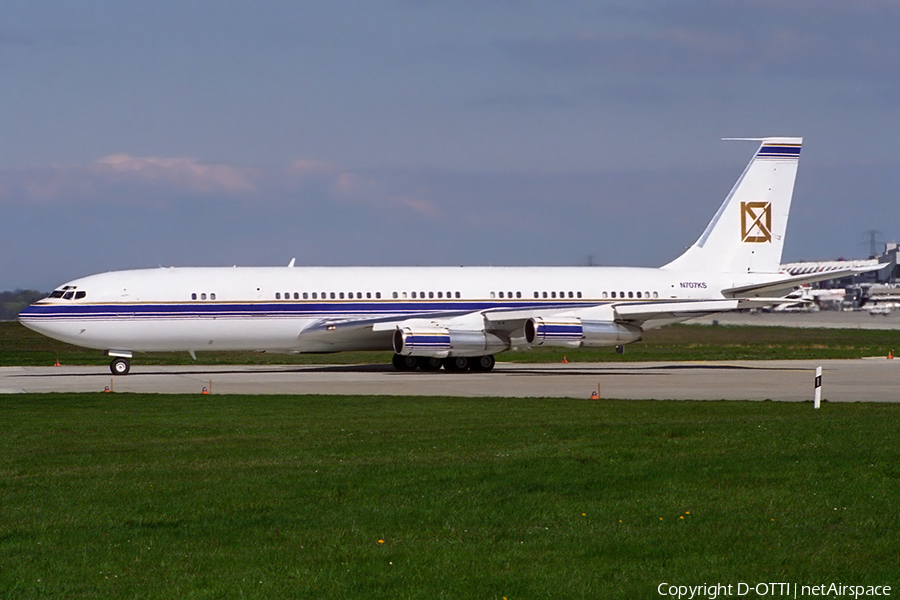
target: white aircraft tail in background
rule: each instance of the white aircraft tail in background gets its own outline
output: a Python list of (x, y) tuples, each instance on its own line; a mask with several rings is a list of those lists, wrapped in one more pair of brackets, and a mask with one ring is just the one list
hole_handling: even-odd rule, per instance
[(512, 348), (533, 346), (582, 347), (616, 346), (641, 340), (644, 330), (713, 313), (785, 302), (779, 296), (801, 285), (858, 271), (851, 269), (794, 277), (778, 273), (802, 138), (760, 138), (760, 147), (700, 238), (680, 257), (661, 268), (590, 267), (293, 267), (239, 268), (162, 268), (104, 273), (71, 281), (20, 313), (19, 320), (29, 328), (68, 343), (107, 351), (113, 358), (110, 367), (114, 374), (128, 374), (133, 352), (160, 351), (247, 350), (287, 353), (393, 349), (397, 369), (492, 370), (495, 354)]

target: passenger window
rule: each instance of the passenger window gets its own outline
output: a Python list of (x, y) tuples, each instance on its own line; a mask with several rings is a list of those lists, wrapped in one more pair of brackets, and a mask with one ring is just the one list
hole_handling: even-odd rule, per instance
[(500, 291), (502, 292), (499, 292), (499, 298), (504, 298), (504, 292)]
[(582, 298), (582, 292), (578, 291), (576, 294), (577, 298)]
[(544, 299), (548, 298), (548, 294), (545, 290), (543, 293), (542, 291), (542, 296)]
[(210, 295), (210, 299), (212, 300), (216, 300), (216, 295), (215, 293), (211, 293)]
[(433, 292), (429, 292), (428, 295), (429, 299), (434, 298), (434, 294)]
[(456, 291), (458, 292), (455, 292), (455, 296), (456, 298), (460, 298), (460, 292)]
[(331, 292), (330, 295), (330, 299), (335, 299), (336, 295), (335, 292)]
[[(602, 298), (606, 299), (608, 296), (607, 292), (603, 291), (605, 292), (602, 292)], [(580, 294), (579, 292), (579, 296), (580, 298)]]
[[(206, 300), (207, 298), (207, 297), (206, 293), (201, 293), (201, 300)], [(276, 293), (276, 298), (278, 298), (279, 294)]]
[(637, 294), (637, 298), (642, 298), (642, 295), (640, 291), (638, 291)]
[(437, 295), (438, 299), (442, 299), (443, 297), (443, 293), (444, 292), (440, 291), (436, 293), (438, 294)]
[(381, 294), (380, 292), (376, 292), (375, 295), (376, 299), (380, 299), (381, 298)]
[(309, 296), (310, 295), (306, 292), (305, 291), (302, 295), (302, 298), (305, 300), (307, 300)]
[(615, 291), (611, 292), (611, 298), (615, 298), (617, 297), (617, 293)]
[(395, 290), (392, 294), (392, 296), (395, 300), (396, 299), (398, 298), (398, 294)]
[(402, 294), (402, 298), (405, 299), (407, 298), (407, 292), (403, 292)]
[(516, 297), (517, 299), (522, 297), (522, 293), (519, 291), (516, 292)]
[(371, 292), (367, 292), (366, 294), (366, 298), (369, 299), (373, 298), (372, 297), (372, 293)]
[(557, 292), (553, 291), (551, 293), (551, 298), (556, 298), (556, 293)]
[(628, 292), (628, 298), (633, 298), (634, 296), (633, 297), (633, 292)]
[(573, 298), (573, 292), (571, 291), (568, 292), (568, 297), (571, 298)]
[(653, 292), (653, 298), (658, 298), (658, 292)]
[[(196, 293), (192, 293), (191, 295), (191, 299), (193, 300), (197, 300), (197, 295)], [(63, 293), (60, 293), (60, 297), (62, 294)]]
[(417, 298), (417, 294), (414, 290), (412, 293), (411, 291), (411, 298), (415, 299)]

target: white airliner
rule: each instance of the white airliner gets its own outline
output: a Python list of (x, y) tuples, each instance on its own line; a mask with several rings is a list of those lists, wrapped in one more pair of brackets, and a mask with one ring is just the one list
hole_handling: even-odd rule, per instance
[(802, 141), (800, 137), (759, 138), (760, 147), (700, 238), (682, 256), (660, 268), (589, 267), (293, 267), (235, 268), (163, 268), (109, 272), (70, 281), (22, 312), (18, 319), (27, 327), (63, 342), (108, 351), (113, 374), (127, 375), (134, 351), (181, 351), (238, 350), (290, 353), (393, 349), (396, 369), (491, 370), (495, 354), (512, 348), (533, 346), (586, 347), (617, 346), (640, 340), (644, 330), (708, 314), (781, 302), (779, 296), (804, 283), (842, 276), (843, 272), (792, 277), (778, 272)]

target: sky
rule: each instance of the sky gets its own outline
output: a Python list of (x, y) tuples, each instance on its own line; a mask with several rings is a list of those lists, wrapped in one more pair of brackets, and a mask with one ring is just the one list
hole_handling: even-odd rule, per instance
[(804, 142), (783, 261), (867, 257), (871, 230), (881, 242), (900, 240), (897, 194), (900, 167), (900, 4), (893, 0), (683, 0), (679, 1), (375, 0), (371, 2), (65, 1), (10, 1), (0, 3), (0, 289), (50, 289), (66, 281), (101, 271), (164, 266), (296, 265), (662, 265), (696, 240), (757, 148), (753, 143), (720, 141), (724, 137), (804, 136)]

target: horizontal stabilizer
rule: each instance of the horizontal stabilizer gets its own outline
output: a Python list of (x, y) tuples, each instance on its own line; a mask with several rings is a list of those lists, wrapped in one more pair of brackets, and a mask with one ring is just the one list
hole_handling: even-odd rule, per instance
[(757, 297), (763, 295), (780, 295), (780, 293), (788, 293), (796, 287), (822, 281), (850, 276), (882, 269), (890, 263), (885, 263), (879, 265), (858, 267), (838, 270), (827, 271), (805, 275), (788, 277), (769, 282), (735, 287), (721, 290), (723, 295), (729, 297)]

